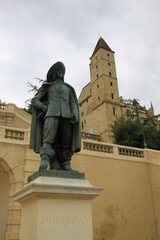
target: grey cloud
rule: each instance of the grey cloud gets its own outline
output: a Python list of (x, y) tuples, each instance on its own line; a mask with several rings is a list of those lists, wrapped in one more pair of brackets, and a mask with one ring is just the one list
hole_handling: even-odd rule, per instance
[[(66, 80), (73, 84), (79, 94), (81, 90), (89, 81), (89, 60), (100, 35), (104, 38), (111, 48), (115, 52), (118, 79), (120, 91), (120, 95), (130, 98), (136, 97), (140, 99), (142, 103), (149, 105), (151, 100), (155, 105), (157, 113), (159, 110), (159, 105), (160, 99), (158, 91), (160, 70), (159, 66), (160, 34), (159, 25), (160, 19), (159, 10), (160, 4), (158, 0), (114, 0), (110, 1), (106, 0), (95, 1), (89, 0), (83, 1), (63, 0), (27, 0), (18, 0), (14, 1), (6, 0), (2, 0), (0, 12), (0, 32), (1, 38), (0, 53), (0, 71), (2, 76), (0, 98), (5, 101), (14, 102), (21, 106), (28, 97), (26, 82), (30, 81), (36, 83), (35, 77), (45, 78), (47, 71), (51, 64), (58, 60), (63, 60), (67, 67)], [(5, 95), (6, 89), (6, 83), (10, 85), (9, 94)], [(17, 90), (19, 94), (14, 94)]]

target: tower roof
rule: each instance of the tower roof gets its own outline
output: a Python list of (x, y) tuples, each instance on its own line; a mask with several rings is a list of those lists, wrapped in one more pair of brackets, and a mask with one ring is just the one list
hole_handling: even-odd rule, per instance
[(108, 45), (104, 40), (102, 37), (100, 37), (97, 43), (95, 48), (91, 57), (101, 48), (106, 49), (104, 50), (110, 51), (114, 53), (114, 51), (112, 51), (110, 47)]

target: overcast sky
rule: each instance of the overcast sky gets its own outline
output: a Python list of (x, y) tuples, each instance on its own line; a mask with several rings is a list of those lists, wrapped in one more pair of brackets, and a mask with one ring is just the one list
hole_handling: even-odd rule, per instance
[(140, 100), (140, 104), (149, 108), (152, 101), (156, 114), (160, 113), (160, 0), (154, 0), (62, 0), (0, 0), (0, 73), (1, 77), (0, 84), (0, 100), (7, 103), (14, 103), (20, 107), (25, 107), (25, 101), (33, 96), (28, 91), (27, 82), (37, 84), (37, 78), (45, 79), (47, 72), (51, 65), (57, 61), (65, 62), (66, 70), (65, 81), (72, 85), (79, 96), (82, 88), (90, 81), (89, 64), (89, 59), (92, 54), (100, 35), (115, 53), (115, 57), (120, 96), (126, 99), (131, 99), (135, 98)]

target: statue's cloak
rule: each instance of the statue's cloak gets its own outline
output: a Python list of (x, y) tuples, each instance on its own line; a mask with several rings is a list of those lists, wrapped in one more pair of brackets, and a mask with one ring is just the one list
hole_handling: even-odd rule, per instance
[[(40, 149), (43, 143), (43, 129), (45, 118), (44, 114), (43, 112), (32, 105), (32, 117), (31, 128), (30, 139), (30, 143), (29, 147), (35, 151), (37, 153), (41, 152), (40, 151)], [(81, 137), (80, 122), (80, 118), (77, 123), (73, 124), (72, 137), (71, 145), (71, 149), (72, 153), (79, 152), (81, 148)], [(73, 87), (66, 83), (63, 83), (70, 88), (72, 92), (75, 99), (76, 105), (79, 110), (78, 103), (75, 91)], [(44, 82), (42, 86), (39, 90), (38, 92), (43, 91), (51, 86), (51, 83), (47, 82)], [(47, 106), (48, 104), (47, 100), (47, 96), (44, 96), (42, 100), (41, 98), (42, 103)]]

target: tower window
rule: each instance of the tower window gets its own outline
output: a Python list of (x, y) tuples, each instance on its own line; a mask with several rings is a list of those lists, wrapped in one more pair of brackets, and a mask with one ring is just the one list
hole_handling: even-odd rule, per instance
[(110, 66), (110, 63), (107, 64)]
[(111, 98), (114, 99), (114, 95), (115, 94), (111, 93)]
[(110, 82), (110, 86), (113, 86), (113, 84), (114, 83)]
[(110, 71), (109, 74), (110, 77), (112, 75)]
[(113, 107), (113, 114), (115, 117), (115, 107)]
[(97, 84), (97, 88), (99, 88), (99, 84)]
[(98, 73), (97, 75), (97, 79), (99, 77)]
[(83, 123), (82, 121), (82, 130), (84, 128)]
[(106, 55), (109, 57), (109, 54)]
[(98, 69), (98, 65), (96, 65), (96, 69)]
[(100, 101), (100, 97), (98, 97), (98, 101)]

